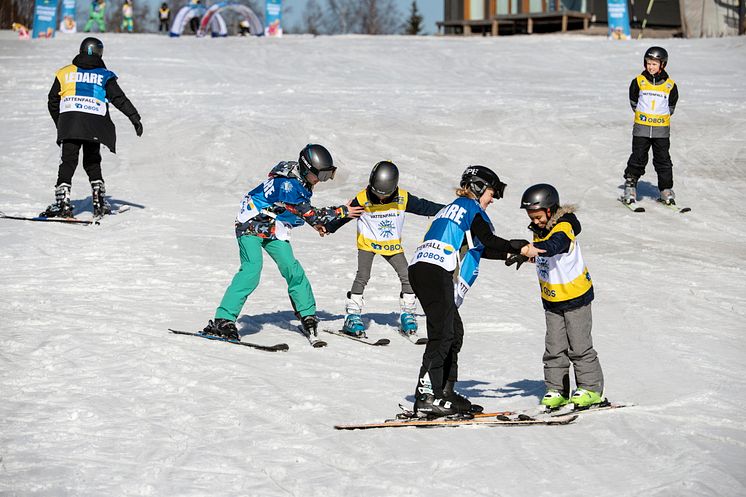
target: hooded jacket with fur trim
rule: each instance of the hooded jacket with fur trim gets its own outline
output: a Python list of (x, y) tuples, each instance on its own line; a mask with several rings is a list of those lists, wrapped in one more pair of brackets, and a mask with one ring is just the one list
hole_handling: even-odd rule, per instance
[(545, 228), (540, 228), (532, 224), (528, 227), (534, 234), (533, 242), (535, 247), (547, 251), (536, 258), (536, 268), (542, 295), (542, 302), (545, 310), (562, 312), (581, 307), (590, 303), (594, 297), (592, 281), (582, 256), (577, 237), (581, 231), (581, 225), (574, 213), (576, 209), (574, 205), (566, 205), (561, 207), (551, 217)]

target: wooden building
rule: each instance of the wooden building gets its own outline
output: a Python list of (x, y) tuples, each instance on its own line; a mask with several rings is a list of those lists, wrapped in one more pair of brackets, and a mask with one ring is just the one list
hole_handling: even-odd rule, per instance
[[(439, 34), (454, 35), (481, 35), (526, 34), (546, 32), (564, 32), (570, 30), (587, 30), (591, 22), (602, 25), (607, 23), (607, 0), (444, 0), (444, 20), (437, 23)], [(740, 0), (656, 0), (649, 14), (646, 11), (650, 3), (646, 1), (628, 2), (632, 28), (638, 28), (646, 18), (646, 27), (654, 29), (664, 29), (686, 35), (687, 24), (685, 11), (704, 12), (703, 8), (698, 6), (712, 3), (727, 4), (730, 9), (736, 11)], [(694, 9), (689, 5), (699, 2)]]

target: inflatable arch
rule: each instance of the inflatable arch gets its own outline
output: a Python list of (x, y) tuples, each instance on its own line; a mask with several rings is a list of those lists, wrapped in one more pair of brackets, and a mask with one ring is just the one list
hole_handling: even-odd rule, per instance
[(224, 21), (220, 16), (220, 12), (227, 9), (234, 11), (246, 18), (249, 22), (251, 33), (257, 36), (263, 35), (264, 31), (262, 22), (254, 12), (246, 5), (225, 1), (211, 6), (203, 15), (199, 31), (198, 36), (204, 36), (213, 21), (217, 19), (218, 30), (213, 23), (212, 32), (212, 36), (227, 36), (227, 28)]
[(191, 4), (183, 7), (179, 10), (175, 17), (169, 32), (170, 37), (179, 37), (191, 19), (195, 17), (201, 17), (207, 9), (204, 6), (199, 4)]

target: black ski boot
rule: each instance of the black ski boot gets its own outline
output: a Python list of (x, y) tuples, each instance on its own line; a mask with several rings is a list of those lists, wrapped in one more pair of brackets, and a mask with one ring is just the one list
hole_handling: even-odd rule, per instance
[(431, 383), (429, 379), (429, 374), (425, 377), (419, 377), (418, 384), (415, 393), (415, 400), (413, 410), (415, 417), (432, 419), (447, 416), (452, 416), (460, 413), (451, 402), (443, 398), (437, 398), (434, 394)]
[(202, 334), (211, 335), (230, 340), (240, 341), (240, 336), (234, 322), (226, 319), (215, 319), (215, 321), (210, 320), (207, 326), (203, 329)]
[(73, 210), (70, 201), (71, 184), (62, 183), (55, 188), (55, 203), (51, 204), (44, 212), (40, 213), (40, 217), (45, 217), (49, 218), (53, 217), (68, 218), (73, 217)]
[(471, 403), (469, 399), (456, 392), (454, 388), (455, 382), (448, 380), (443, 388), (443, 395), (444, 399), (451, 402), (460, 413), (465, 413), (474, 414), (483, 412), (483, 406)]
[(415, 401), (413, 410), (416, 417), (423, 417), (429, 419), (455, 415), (461, 412), (449, 401), (442, 398), (437, 398), (434, 394), (424, 393), (418, 393)]
[(305, 316), (300, 318), (302, 326), (304, 330), (309, 336), (314, 338), (318, 336), (317, 331), (318, 318), (314, 315)]
[(93, 211), (94, 217), (102, 217), (111, 213), (111, 205), (106, 201), (105, 196), (106, 191), (104, 181), (102, 180), (95, 180), (91, 182)]

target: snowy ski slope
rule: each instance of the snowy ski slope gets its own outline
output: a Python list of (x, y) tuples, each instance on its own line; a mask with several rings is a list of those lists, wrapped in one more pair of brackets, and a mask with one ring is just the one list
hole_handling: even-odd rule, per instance
[[(676, 194), (693, 212), (682, 216), (653, 204), (655, 175), (651, 165), (640, 187), (647, 213), (635, 215), (616, 202), (631, 141), (632, 116), (626, 92), (650, 41), (610, 42), (599, 37), (549, 36), (463, 39), (347, 36), (268, 39), (204, 39), (105, 34), (105, 61), (142, 115), (145, 133), (139, 140), (125, 116), (112, 109), (119, 136), (118, 155), (103, 152), (103, 171), (112, 200), (134, 207), (94, 228), (0, 220), (0, 495), (19, 496), (424, 496), (746, 496), (746, 429), (741, 402), (746, 395), (744, 266), (746, 227), (741, 208), (746, 190), (746, 39), (657, 40), (670, 51), (669, 71), (682, 95), (673, 119), (672, 144)], [(238, 326), (245, 341), (289, 344), (289, 352), (270, 353), (166, 333), (166, 328), (197, 329), (207, 323), (239, 263), (231, 225), (241, 197), (279, 160), (292, 159), (308, 141), (327, 145), (340, 167), (336, 180), (317, 188), (316, 205), (340, 204), (364, 187), (372, 164), (387, 158), (401, 166), (401, 186), (422, 197), (447, 203), (465, 165), (478, 162), (494, 168), (509, 187), (489, 211), (499, 236), (528, 238), (527, 217), (518, 208), (521, 192), (535, 182), (552, 182), (566, 202), (579, 204), (584, 254), (595, 283), (594, 339), (604, 370), (609, 399), (636, 403), (637, 407), (585, 416), (572, 425), (558, 427), (421, 429), (336, 432), (333, 424), (383, 420), (411, 401), (422, 350), (394, 334), (399, 290), (393, 269), (378, 259), (366, 295), (370, 336), (393, 340), (388, 347), (367, 347), (329, 334), (327, 349), (314, 349), (296, 332), (284, 284), (270, 259), (266, 258), (262, 284), (246, 305)], [(461, 391), (490, 409), (529, 408), (542, 396), (543, 315), (533, 267), (516, 270), (488, 260), (461, 311), (467, 330), (460, 362)], [(0, 210), (10, 214), (37, 214), (52, 200), (59, 151), (45, 101), (55, 70), (71, 61), (83, 35), (23, 43), (5, 30), (0, 35)], [(310, 228), (295, 230), (293, 245), (313, 284), (322, 319), (341, 326), (344, 296), (356, 272), (355, 231), (352, 225), (323, 240)], [(90, 192), (82, 166), (75, 176), (72, 195), (82, 218), (90, 214)], [(411, 254), (429, 220), (409, 216), (405, 230), (405, 248)]]

